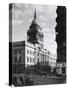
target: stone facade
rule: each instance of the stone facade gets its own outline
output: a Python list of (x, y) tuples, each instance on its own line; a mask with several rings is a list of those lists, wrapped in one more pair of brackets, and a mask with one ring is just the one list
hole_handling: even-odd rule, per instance
[[(38, 62), (41, 63), (46, 64), (46, 63), (52, 66), (54, 64), (56, 63), (56, 59), (52, 60), (50, 59), (51, 57), (49, 54), (49, 51), (45, 50), (44, 47), (43, 42), (43, 38), (44, 36), (40, 26), (38, 25), (36, 19), (37, 19), (36, 15), (36, 11), (35, 9), (34, 15), (34, 19), (32, 20), (31, 25), (29, 28), (29, 30), (27, 30), (27, 40), (23, 41), (13, 42), (12, 46), (12, 50), (13, 64), (19, 64), (25, 66), (25, 67), (34, 65), (38, 63)], [(54, 58), (52, 55), (52, 59)], [(52, 63), (53, 61), (54, 63), (53, 64)], [(51, 60), (51, 64), (50, 63)]]

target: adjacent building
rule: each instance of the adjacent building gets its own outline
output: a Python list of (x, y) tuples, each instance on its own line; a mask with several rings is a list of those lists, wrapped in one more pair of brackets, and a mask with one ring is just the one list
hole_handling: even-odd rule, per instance
[(57, 73), (60, 74), (65, 74), (66, 72), (65, 73), (66, 69), (66, 10), (65, 6), (58, 6), (57, 9), (57, 16), (56, 20), (57, 24), (56, 29), (56, 35), (57, 49)]

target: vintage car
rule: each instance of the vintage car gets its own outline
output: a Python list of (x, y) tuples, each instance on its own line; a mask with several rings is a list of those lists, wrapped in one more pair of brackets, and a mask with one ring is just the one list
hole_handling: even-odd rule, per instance
[(16, 86), (20, 86), (24, 85), (24, 82), (23, 77), (17, 76), (18, 77), (14, 77), (13, 80), (13, 85)]
[(25, 85), (23, 86), (28, 85), (33, 85), (33, 81), (32, 76), (28, 74), (29, 75), (25, 74), (24, 75), (22, 74), (16, 74), (18, 75), (14, 75), (13, 78), (13, 85), (16, 86), (21, 86)]
[(25, 85), (33, 85), (34, 82), (33, 81), (32, 75), (28, 74), (25, 79)]

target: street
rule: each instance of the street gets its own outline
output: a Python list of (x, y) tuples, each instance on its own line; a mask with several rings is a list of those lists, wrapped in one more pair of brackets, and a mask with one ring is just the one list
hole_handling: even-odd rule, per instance
[(33, 75), (34, 86), (35, 85), (42, 85), (46, 84), (44, 85), (49, 84), (61, 84), (66, 82), (65, 79), (66, 78), (60, 77), (55, 77), (51, 76), (53, 77), (48, 77), (36, 75)]

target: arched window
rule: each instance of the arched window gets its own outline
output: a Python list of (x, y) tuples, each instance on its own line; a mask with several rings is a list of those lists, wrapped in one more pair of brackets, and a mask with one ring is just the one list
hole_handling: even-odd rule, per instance
[(17, 56), (15, 56), (14, 59), (14, 63), (17, 63)]
[(30, 62), (32, 62), (32, 58), (30, 56)]
[(14, 55), (17, 55), (17, 50), (14, 50)]
[(27, 57), (27, 62), (29, 62), (29, 57)]
[(27, 48), (27, 54), (29, 54), (29, 50)]
[(21, 54), (21, 49), (19, 49), (19, 54)]

